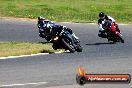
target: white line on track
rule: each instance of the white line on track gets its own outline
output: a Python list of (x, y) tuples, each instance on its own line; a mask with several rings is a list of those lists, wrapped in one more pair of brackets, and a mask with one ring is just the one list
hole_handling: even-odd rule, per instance
[(46, 55), (50, 53), (39, 53), (37, 54), (26, 55), (14, 56), (2, 57), (0, 57), (0, 59), (4, 59), (15, 58), (26, 57), (35, 56), (42, 55)]
[[(26, 55), (14, 56), (2, 57), (0, 57), (0, 59), (7, 59), (14, 58), (27, 57), (33, 56), (46, 55), (50, 53), (39, 53), (37, 54)], [(54, 53), (61, 53), (65, 52), (61, 50), (57, 52)]]
[(67, 52), (69, 51), (65, 51), (61, 50), (59, 51), (54, 53), (62, 53)]
[(18, 84), (14, 84), (4, 85), (0, 85), (0, 87), (11, 87), (16, 86), (20, 86), (33, 85), (38, 85), (43, 84), (47, 84), (47, 82), (38, 82), (36, 83), (28, 83)]

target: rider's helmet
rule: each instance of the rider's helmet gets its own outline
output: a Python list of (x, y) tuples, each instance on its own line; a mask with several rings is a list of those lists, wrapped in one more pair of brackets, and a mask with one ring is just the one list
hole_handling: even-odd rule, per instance
[(39, 15), (38, 20), (41, 21), (45, 20), (45, 18), (41, 16), (40, 17)]
[(104, 19), (105, 18), (105, 14), (102, 12), (100, 12), (99, 15), (100, 19)]

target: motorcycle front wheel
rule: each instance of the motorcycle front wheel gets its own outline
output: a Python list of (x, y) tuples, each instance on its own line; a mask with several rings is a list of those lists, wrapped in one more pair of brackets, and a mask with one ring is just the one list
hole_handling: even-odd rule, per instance
[(76, 51), (78, 52), (82, 52), (82, 46), (79, 44), (77, 44)]
[(75, 51), (75, 49), (73, 45), (69, 43), (68, 43), (63, 39), (62, 38), (62, 42), (65, 49), (70, 51), (72, 53), (76, 52)]
[(124, 43), (124, 40), (121, 34), (118, 35), (121, 42), (122, 43)]

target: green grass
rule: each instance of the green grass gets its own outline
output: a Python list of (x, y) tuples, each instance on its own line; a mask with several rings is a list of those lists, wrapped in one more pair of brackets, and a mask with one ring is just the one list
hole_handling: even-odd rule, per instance
[(48, 19), (55, 21), (63, 21), (80, 22), (97, 22), (98, 17), (98, 13), (101, 11), (103, 11), (109, 15), (116, 19), (117, 22), (126, 23), (132, 23), (132, 0), (0, 0), (0, 14), (1, 18), (3, 16), (19, 17), (30, 18), (36, 18), (40, 15), (43, 16)]
[(26, 55), (40, 53), (50, 53), (57, 52), (57, 50), (53, 50), (51, 44), (47, 43), (48, 44), (36, 43), (31, 43), (17, 42), (0, 42), (0, 57), (15, 56), (22, 55)]

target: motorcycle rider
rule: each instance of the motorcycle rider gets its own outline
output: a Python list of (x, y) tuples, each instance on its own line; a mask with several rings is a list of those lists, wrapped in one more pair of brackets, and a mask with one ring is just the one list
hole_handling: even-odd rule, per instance
[(46, 27), (47, 31), (48, 29), (50, 33), (52, 30), (55, 30), (59, 32), (60, 34), (63, 29), (65, 30), (63, 31), (67, 31), (72, 34), (74, 38), (76, 38), (79, 42), (79, 38), (73, 33), (72, 29), (65, 27), (67, 26), (57, 25), (51, 21), (47, 20), (41, 16), (39, 16), (38, 19), (38, 25), (37, 23), (39, 30), (39, 36), (43, 38), (46, 38), (47, 41), (52, 41), (51, 38), (52, 34), (50, 37), (45, 37), (43, 34), (43, 32), (46, 30), (42, 30)]
[[(78, 37), (73, 33), (72, 29), (69, 28), (65, 26), (61, 25), (55, 25), (51, 27), (51, 26), (46, 27), (50, 30), (51, 34), (51, 36), (55, 36), (53, 35), (56, 34), (56, 33), (60, 35), (61, 37), (61, 34), (64, 30), (66, 33), (66, 31), (72, 35), (74, 39), (75, 38), (76, 39), (76, 43), (79, 43), (80, 42)], [(75, 41), (73, 40), (72, 40), (73, 42)], [(52, 43), (52, 40), (51, 41)]]
[(39, 29), (39, 36), (46, 39), (48, 41), (50, 41), (51, 37), (52, 36), (49, 36), (45, 35), (45, 32), (48, 28), (48, 26), (54, 26), (56, 24), (51, 21), (45, 19), (44, 17), (40, 16), (38, 18), (38, 22), (37, 25)]
[(115, 26), (117, 31), (120, 32), (119, 28), (117, 24), (114, 19), (115, 18), (110, 17), (112, 16), (107, 16), (105, 13), (101, 12), (99, 14), (98, 26), (99, 24), (99, 32), (98, 36), (104, 38), (106, 38), (107, 37), (105, 33), (105, 27), (106, 25), (105, 24), (109, 23), (107, 24), (111, 23), (114, 23)]
[(48, 24), (50, 24), (52, 27), (53, 25), (54, 27), (55, 23), (49, 20), (46, 20), (44, 17), (40, 16), (38, 18), (38, 25), (37, 23), (38, 27), (38, 28), (42, 28)]

